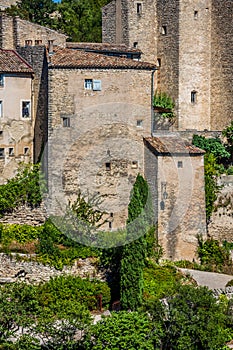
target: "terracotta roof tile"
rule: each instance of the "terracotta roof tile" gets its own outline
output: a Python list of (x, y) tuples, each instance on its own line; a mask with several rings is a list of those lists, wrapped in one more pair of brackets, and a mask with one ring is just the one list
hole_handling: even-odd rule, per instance
[(148, 148), (152, 151), (157, 154), (181, 154), (200, 155), (205, 154), (205, 151), (180, 138), (181, 137), (170, 135), (172, 136), (151, 137), (145, 138), (144, 141)]
[(131, 59), (119, 57), (107, 56), (100, 54), (95, 53), (69, 49), (55, 49), (54, 53), (50, 57), (50, 68), (86, 68), (121, 69), (133, 69), (152, 70), (156, 69), (156, 65), (147, 62), (135, 61)]
[(10, 73), (33, 73), (33, 69), (32, 68), (16, 51), (12, 50), (6, 50), (0, 49), (0, 72), (5, 73), (9, 72)]
[(137, 48), (130, 48), (125, 45), (126, 44), (121, 44), (115, 45), (107, 43), (96, 43), (76, 42), (67, 42), (66, 45), (67, 48), (74, 49), (78, 49), (86, 51), (98, 51), (107, 52), (111, 52), (134, 53), (142, 53), (140, 52), (142, 51)]

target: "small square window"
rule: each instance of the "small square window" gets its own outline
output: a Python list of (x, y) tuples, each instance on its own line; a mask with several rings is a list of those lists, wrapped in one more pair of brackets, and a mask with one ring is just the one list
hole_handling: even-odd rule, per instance
[(93, 84), (93, 80), (91, 79), (85, 79), (85, 85), (84, 83), (85, 89), (90, 90), (92, 90)]
[(0, 74), (0, 87), (3, 87), (4, 85), (4, 74)]
[(24, 147), (24, 155), (29, 155), (29, 147)]
[(0, 101), (0, 118), (3, 117), (3, 101)]
[(63, 127), (70, 127), (70, 118), (68, 117), (63, 117), (62, 119)]
[(35, 45), (42, 45), (42, 40), (35, 40)]
[(164, 24), (161, 28), (161, 34), (163, 35), (167, 35), (167, 26), (165, 25)]
[(142, 3), (137, 3), (136, 6), (137, 14), (141, 14), (142, 12)]
[(30, 118), (31, 110), (31, 105), (30, 101), (22, 101), (22, 118)]
[(198, 17), (198, 11), (194, 11), (194, 19), (197, 19)]
[(32, 40), (25, 40), (25, 46), (32, 46)]
[(135, 169), (138, 168), (138, 161), (132, 161), (132, 163), (131, 167)]
[(143, 120), (139, 119), (141, 120), (137, 120), (137, 124), (136, 122), (137, 127), (142, 127), (143, 125)]
[(191, 94), (191, 103), (193, 103), (193, 104), (197, 102), (197, 92), (196, 91), (192, 91)]
[(110, 171), (111, 169), (111, 164), (112, 163), (109, 162), (105, 163), (105, 167), (107, 171)]
[(178, 161), (177, 165), (179, 169), (180, 168), (183, 168), (183, 162), (182, 161)]
[(14, 149), (15, 148), (11, 147), (8, 149), (9, 155), (9, 156), (13, 156), (14, 154)]
[(5, 154), (5, 152), (4, 148), (0, 148), (0, 158), (4, 158)]

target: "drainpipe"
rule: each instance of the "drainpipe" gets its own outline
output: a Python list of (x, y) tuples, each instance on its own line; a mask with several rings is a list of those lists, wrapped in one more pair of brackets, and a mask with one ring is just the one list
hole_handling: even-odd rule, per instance
[(154, 112), (153, 107), (154, 91), (154, 75), (157, 70), (157, 68), (156, 68), (154, 69), (153, 70), (151, 76), (151, 136), (153, 136), (153, 132), (154, 120)]

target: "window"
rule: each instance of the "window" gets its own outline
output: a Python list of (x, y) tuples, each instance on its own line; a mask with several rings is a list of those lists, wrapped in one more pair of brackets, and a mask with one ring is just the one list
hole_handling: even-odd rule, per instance
[(3, 87), (4, 85), (4, 75), (2, 74), (0, 74), (0, 87)]
[(101, 91), (101, 80), (93, 80), (93, 91)]
[(32, 40), (25, 40), (25, 46), (32, 46)]
[(196, 91), (192, 91), (191, 94), (191, 103), (193, 103), (193, 104), (197, 102), (197, 92)]
[(35, 45), (42, 45), (42, 40), (35, 40)]
[(131, 167), (135, 169), (138, 168), (138, 161), (132, 161), (132, 163)]
[(29, 147), (24, 147), (24, 155), (29, 155)]
[(107, 171), (110, 171), (111, 169), (111, 164), (112, 163), (109, 162), (105, 163), (105, 167)]
[(167, 26), (163, 25), (161, 28), (161, 34), (163, 35), (167, 35)]
[(85, 89), (92, 90), (92, 79), (85, 79)]
[(3, 101), (0, 101), (0, 117), (3, 117)]
[(31, 110), (31, 106), (29, 105), (31, 105), (30, 101), (22, 101), (22, 118), (30, 118)]
[(134, 42), (133, 45), (134, 48), (137, 48), (138, 46), (138, 42)]
[(137, 14), (141, 14), (142, 12), (142, 3), (138, 3), (137, 2), (136, 7)]
[(142, 127), (143, 125), (143, 120), (137, 120), (137, 125), (136, 123), (137, 127)]
[(4, 158), (5, 152), (4, 148), (0, 148), (0, 158)]
[(159, 58), (157, 58), (157, 67), (161, 67), (161, 59)]
[(179, 168), (183, 168), (183, 162), (182, 161), (178, 161), (177, 166)]
[(194, 19), (197, 19), (198, 17), (198, 11), (194, 11)]
[(9, 156), (13, 156), (14, 154), (14, 149), (15, 148), (11, 147), (8, 149), (9, 155)]
[(68, 117), (63, 117), (62, 120), (63, 127), (70, 127), (70, 118)]

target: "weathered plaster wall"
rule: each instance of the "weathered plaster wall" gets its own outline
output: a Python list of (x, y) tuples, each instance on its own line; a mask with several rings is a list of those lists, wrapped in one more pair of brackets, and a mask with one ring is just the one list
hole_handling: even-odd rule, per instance
[[(2, 101), (2, 116), (0, 120), (0, 127), (2, 131), (0, 135), (0, 148), (4, 148), (4, 157), (0, 160), (1, 164), (0, 181), (2, 183), (6, 182), (6, 180), (14, 175), (17, 169), (19, 162), (28, 162), (32, 161), (33, 153), (33, 117), (32, 106), (31, 109), (31, 116), (28, 118), (22, 118), (22, 101), (28, 101), (32, 102), (32, 80), (31, 75), (22, 75), (6, 74), (4, 77), (4, 86), (0, 88), (0, 101)], [(12, 154), (10, 154), (10, 148), (14, 148)]]
[[(151, 72), (134, 70), (76, 70), (50, 69), (49, 74), (49, 129), (48, 156), (50, 160), (48, 167), (50, 195), (54, 197), (51, 209), (58, 210), (59, 205), (64, 207), (64, 201), (75, 197), (79, 188), (84, 192), (88, 191), (91, 193), (98, 192), (105, 197), (101, 207), (109, 213), (114, 213), (113, 228), (124, 226), (131, 189), (138, 172), (143, 172), (143, 136), (149, 136), (151, 123), (150, 118), (151, 113), (150, 106), (150, 90)], [(101, 79), (102, 91), (85, 90), (84, 85), (84, 79)], [(70, 127), (62, 127), (63, 117), (70, 117)], [(139, 120), (142, 126), (136, 126)], [(110, 169), (105, 165), (110, 163)]]
[[(158, 156), (158, 238), (164, 249), (164, 258), (175, 260), (185, 259), (192, 260), (195, 256), (197, 245), (197, 235), (200, 234), (206, 239), (205, 214), (204, 179), (203, 157), (199, 156), (179, 155), (172, 155), (172, 157), (166, 156)], [(182, 162), (182, 167), (178, 168), (178, 162)]]

